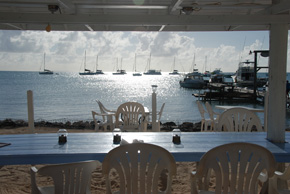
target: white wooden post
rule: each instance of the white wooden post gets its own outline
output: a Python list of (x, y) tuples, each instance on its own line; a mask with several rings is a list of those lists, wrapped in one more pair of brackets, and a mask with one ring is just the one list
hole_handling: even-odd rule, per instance
[(156, 132), (160, 131), (160, 128), (157, 126), (159, 126), (157, 122), (156, 123), (157, 117), (157, 102), (156, 95), (157, 85), (152, 85), (152, 91), (153, 89), (152, 96), (152, 131)]
[(34, 114), (33, 99), (33, 92), (30, 90), (28, 90), (27, 93), (27, 99), (28, 115), (28, 126), (31, 131), (32, 129), (32, 133), (33, 132), (35, 128), (34, 123)]
[(268, 130), (267, 137), (270, 141), (280, 143), (285, 142), (285, 135), (286, 97), (286, 77), (287, 55), (288, 33), (288, 24), (272, 24), (270, 28), (270, 45), (269, 68), (269, 89), (268, 108), (267, 119), (266, 119)]
[(269, 99), (268, 101), (269, 97), (269, 95), (268, 88), (264, 95), (264, 131), (268, 131), (268, 124), (267, 120), (268, 114), (268, 107), (269, 105), (268, 106)]

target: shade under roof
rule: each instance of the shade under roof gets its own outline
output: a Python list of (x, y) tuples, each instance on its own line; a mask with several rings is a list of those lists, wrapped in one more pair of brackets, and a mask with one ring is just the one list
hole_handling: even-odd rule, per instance
[(0, 0), (0, 29), (5, 30), (44, 30), (49, 23), (52, 30), (57, 31), (232, 31), (255, 30), (268, 30), (270, 25), (282, 23), (290, 24), (290, 0), (183, 0), (82, 0)]

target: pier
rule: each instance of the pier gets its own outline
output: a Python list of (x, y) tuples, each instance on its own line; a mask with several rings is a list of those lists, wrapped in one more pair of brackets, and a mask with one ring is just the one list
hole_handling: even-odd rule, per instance
[(255, 101), (259, 101), (263, 102), (264, 101), (264, 97), (265, 91), (260, 91), (256, 90), (256, 92), (252, 89), (244, 87), (239, 87), (232, 85), (228, 85), (220, 83), (208, 83), (207, 87), (205, 88), (208, 90), (203, 93), (193, 93), (192, 95), (199, 99), (203, 101), (226, 101), (224, 100), (231, 101), (250, 101), (248, 100)]

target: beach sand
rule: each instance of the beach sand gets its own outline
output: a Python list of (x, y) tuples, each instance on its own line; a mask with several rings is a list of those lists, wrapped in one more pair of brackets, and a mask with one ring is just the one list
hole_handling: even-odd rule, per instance
[[(3, 166), (0, 170), (0, 194), (25, 194), (31, 192), (30, 185), (30, 169), (31, 165), (9, 165), (7, 166)], [(172, 194), (185, 194), (190, 193), (190, 172), (196, 169), (196, 162), (177, 162), (177, 175), (173, 178), (172, 189)], [(100, 165), (92, 174), (91, 189), (92, 194), (101, 194), (106, 193), (105, 180), (102, 174), (102, 170)], [(20, 134), (29, 133), (31, 132), (24, 127), (23, 128), (7, 129), (0, 129), (0, 134)], [(41, 128), (36, 128), (34, 133), (56, 133), (58, 129), (54, 128), (43, 127)], [(43, 178), (37, 183), (42, 184), (46, 184), (52, 181), (46, 178)], [(76, 132), (93, 132), (93, 130), (73, 130), (69, 129), (69, 133)], [(41, 167), (41, 165), (36, 165), (36, 167)]]

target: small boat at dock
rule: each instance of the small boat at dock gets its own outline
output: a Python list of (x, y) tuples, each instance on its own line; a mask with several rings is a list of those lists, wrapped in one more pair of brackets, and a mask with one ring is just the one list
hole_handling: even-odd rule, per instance
[(184, 79), (179, 82), (180, 86), (185, 88), (200, 89), (204, 88), (206, 86), (206, 82), (203, 80), (202, 75), (197, 69), (193, 69), (195, 70), (191, 73), (186, 74), (184, 78)]
[[(237, 85), (237, 86), (246, 87), (254, 87), (254, 81), (256, 74), (255, 76), (254, 62), (251, 62), (247, 60), (248, 61), (242, 62), (240, 62), (238, 66), (238, 70), (236, 72), (235, 77), (235, 81)], [(257, 76), (257, 87), (262, 87), (267, 83), (268, 79), (264, 78), (258, 78)]]

